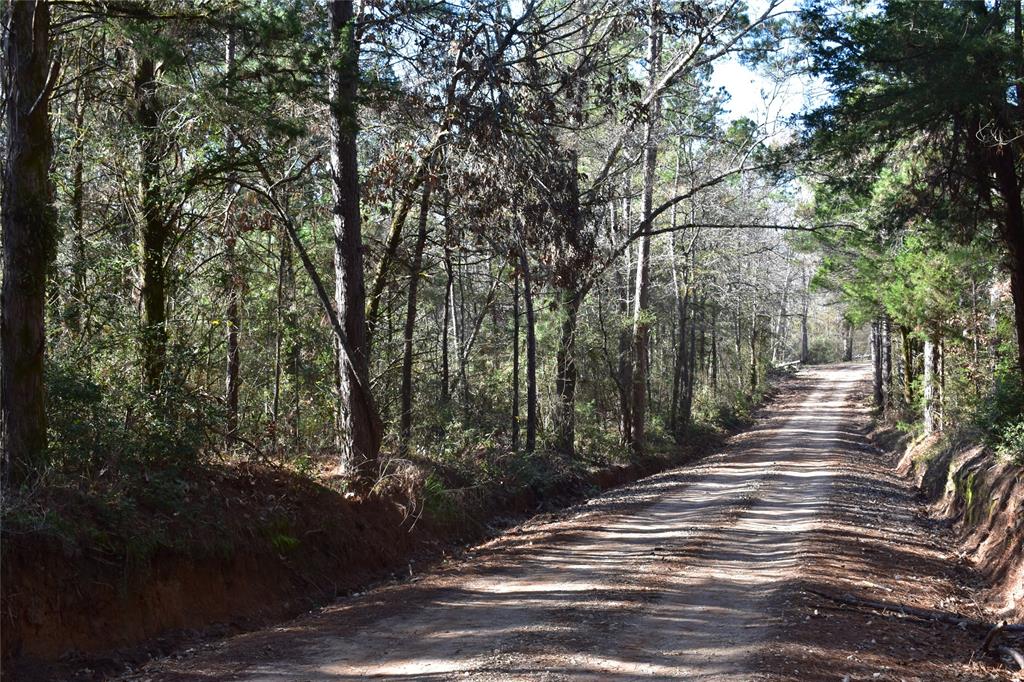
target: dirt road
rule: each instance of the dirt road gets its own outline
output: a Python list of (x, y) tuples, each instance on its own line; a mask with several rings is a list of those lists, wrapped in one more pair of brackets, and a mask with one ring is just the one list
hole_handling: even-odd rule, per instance
[[(354, 680), (369, 678), (404, 680), (474, 679), (478, 680), (647, 679), (725, 680), (778, 679), (783, 671), (795, 679), (844, 679), (839, 669), (857, 664), (840, 645), (828, 677), (801, 672), (780, 648), (783, 640), (792, 642), (819, 611), (810, 605), (788, 608), (808, 579), (821, 579), (822, 549), (819, 536), (834, 514), (837, 477), (849, 478), (845, 467), (870, 452), (863, 435), (864, 411), (859, 405), (867, 366), (847, 365), (807, 370), (754, 428), (697, 465), (661, 474), (611, 492), (556, 517), (535, 520), (475, 550), (474, 554), (423, 579), (371, 591), (274, 629), (234, 638), (180, 661), (155, 664), (134, 679)], [(893, 667), (877, 661), (863, 679), (933, 679), (897, 677)], [(867, 615), (844, 629), (855, 631), (872, 617)], [(838, 570), (853, 570), (857, 557), (843, 561)]]

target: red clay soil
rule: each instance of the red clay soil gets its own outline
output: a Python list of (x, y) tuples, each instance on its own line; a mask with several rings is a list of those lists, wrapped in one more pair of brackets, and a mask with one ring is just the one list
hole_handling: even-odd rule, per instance
[(961, 550), (984, 579), (988, 587), (982, 594), (986, 603), (999, 617), (1024, 622), (1024, 554), (1021, 550), (1021, 540), (1024, 536), (1024, 467), (997, 457), (981, 443), (981, 435), (967, 430), (946, 439), (935, 435), (907, 447), (897, 470), (915, 479), (931, 506), (932, 515), (953, 527), (957, 534)]
[[(1014, 680), (1005, 662), (975, 653), (987, 631), (981, 625), (951, 626), (940, 621), (898, 615), (900, 606), (984, 620), (989, 617), (971, 599), (981, 577), (949, 552), (956, 542), (948, 529), (930, 520), (912, 485), (893, 474), (893, 460), (867, 444), (871, 416), (859, 398), (867, 392), (863, 365), (804, 370), (756, 428), (696, 465), (653, 476), (557, 515), (538, 517), (435, 572), (354, 597), (272, 629), (232, 638), (147, 665), (129, 677), (135, 680), (351, 680), (371, 678), (406, 680), (476, 679), (481, 680), (643, 679), (737, 680)], [(849, 607), (816, 593), (854, 596), (892, 604), (892, 609)]]
[(217, 490), (216, 503), (206, 507), (216, 526), (182, 522), (179, 532), (193, 534), (178, 551), (164, 548), (135, 562), (121, 550), (112, 552), (33, 534), (4, 536), (3, 549), (2, 641), (4, 658), (4, 678), (59, 679), (79, 668), (95, 669), (99, 678), (125, 661), (139, 661), (171, 650), (206, 629), (224, 635), (294, 615), (389, 573), (409, 559), (416, 543), (430, 542), (430, 537), (410, 535), (400, 507), (381, 498), (355, 502), (285, 470), (249, 467), (201, 472), (212, 480), (191, 481), (198, 489)]
[[(646, 478), (559, 513), (541, 515), (456, 559), (404, 580), (342, 598), (329, 606), (273, 628), (202, 644), (141, 666), (127, 676), (134, 680), (205, 680), (508, 679), (865, 680), (1014, 680), (1005, 662), (975, 653), (986, 631), (980, 626), (959, 627), (894, 614), (900, 605), (988, 620), (972, 599), (983, 578), (951, 552), (956, 540), (948, 526), (931, 521), (912, 484), (893, 474), (893, 460), (867, 443), (870, 415), (860, 397), (867, 394), (863, 365), (805, 370), (786, 385), (755, 427), (696, 464)], [(292, 579), (297, 593), (315, 594), (329, 587), (296, 576), (294, 562), (269, 570), (263, 561), (246, 567), (225, 563), (220, 578), (170, 574), (169, 602), (209, 588), (219, 609), (236, 597), (245, 604), (282, 591), (274, 582)], [(67, 661), (62, 667), (6, 669), (4, 679), (110, 679), (104, 668)], [(403, 547), (382, 548), (380, 527), (347, 527), (352, 542), (376, 562), (380, 551), (402, 557)], [(81, 621), (90, 619), (88, 598), (67, 582), (61, 606)], [(893, 611), (845, 606), (814, 592), (861, 597), (893, 604)], [(249, 587), (238, 586), (238, 573), (265, 573)], [(140, 620), (161, 602), (139, 602)], [(608, 477), (637, 474), (625, 469)]]
[[(705, 443), (655, 457), (644, 463), (553, 473), (543, 491), (511, 485), (487, 491), (477, 500), (440, 519), (421, 514), (422, 491), (392, 490), (386, 495), (354, 500), (283, 468), (250, 465), (216, 467), (187, 472), (186, 485), (195, 492), (181, 501), (189, 518), (179, 518), (176, 512), (149, 510), (131, 516), (132, 527), (101, 528), (74, 542), (35, 532), (18, 533), (4, 527), (0, 600), (0, 667), (4, 680), (106, 679), (115, 672), (213, 637), (223, 637), (289, 618), (359, 589), (401, 578), (446, 558), (470, 541), (479, 541), (544, 508), (560, 508), (595, 490), (603, 490), (694, 458), (717, 441), (713, 437)], [(164, 524), (178, 546), (162, 548), (134, 560), (128, 542), (145, 535), (147, 520)], [(36, 504), (61, 511), (68, 518), (108, 515), (105, 510), (90, 509), (91, 500), (70, 500), (58, 493)], [(102, 549), (90, 543), (95, 537), (112, 539)]]

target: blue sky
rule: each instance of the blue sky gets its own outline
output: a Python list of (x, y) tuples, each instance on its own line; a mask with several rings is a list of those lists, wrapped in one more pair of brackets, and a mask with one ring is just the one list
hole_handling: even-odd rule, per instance
[(779, 82), (742, 64), (735, 58), (721, 61), (715, 65), (711, 83), (716, 88), (724, 88), (731, 96), (725, 107), (727, 111), (725, 118), (729, 120), (747, 116), (757, 121), (765, 121), (788, 117), (820, 102), (823, 96), (821, 84), (805, 76), (792, 76)]
[[(711, 82), (715, 88), (723, 88), (730, 94), (730, 100), (726, 105), (727, 112), (725, 118), (730, 121), (745, 115), (759, 122), (768, 122), (789, 117), (821, 102), (824, 95), (822, 84), (805, 76), (792, 76), (783, 81), (779, 82), (758, 71), (741, 64), (736, 55), (715, 64)], [(784, 0), (774, 13), (788, 13), (797, 11), (801, 0)], [(767, 5), (766, 0), (751, 0), (749, 4), (751, 17), (759, 15)]]

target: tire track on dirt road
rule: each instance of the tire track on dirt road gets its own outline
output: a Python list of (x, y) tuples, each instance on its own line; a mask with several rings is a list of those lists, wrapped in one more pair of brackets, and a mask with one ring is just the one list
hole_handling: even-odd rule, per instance
[(850, 392), (866, 373), (866, 365), (844, 365), (802, 371), (792, 392), (778, 401), (760, 425), (696, 465), (660, 474), (602, 495), (556, 519), (531, 522), (479, 548), (475, 557), (417, 581), (370, 591), (273, 629), (232, 638), (181, 662), (156, 663), (132, 679), (354, 680), (371, 678), (401, 680), (486, 680), (631, 679), (750, 680), (756, 673), (757, 651), (774, 636), (769, 602), (800, 577), (804, 536), (815, 527), (827, 505), (830, 479), (842, 448), (861, 448), (860, 435), (847, 427), (856, 411)]

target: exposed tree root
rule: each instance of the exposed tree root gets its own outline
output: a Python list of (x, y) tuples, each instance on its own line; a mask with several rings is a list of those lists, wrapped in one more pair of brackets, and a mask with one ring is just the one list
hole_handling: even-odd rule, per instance
[(1012, 659), (1021, 671), (1024, 671), (1024, 655), (1016, 649), (1006, 646), (1001, 645), (996, 648), (997, 652)]

